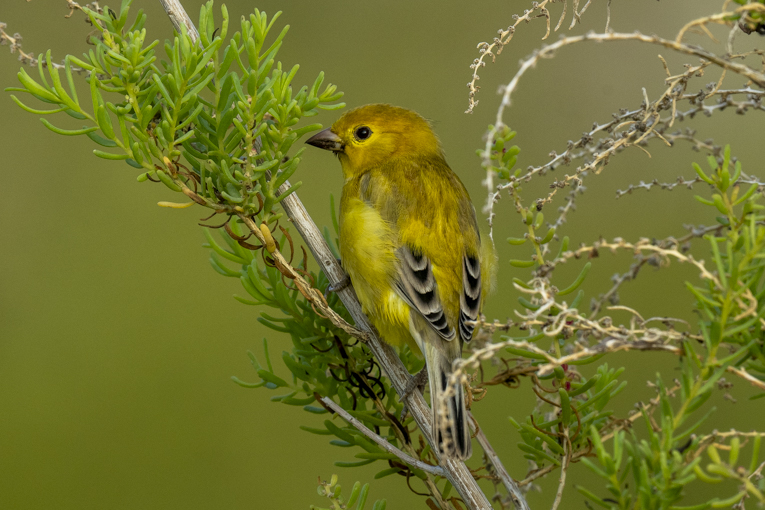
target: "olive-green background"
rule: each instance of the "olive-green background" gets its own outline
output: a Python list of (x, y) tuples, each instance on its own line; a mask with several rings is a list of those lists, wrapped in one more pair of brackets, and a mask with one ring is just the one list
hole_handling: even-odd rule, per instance
[[(315, 492), (316, 478), (338, 473), (347, 487), (357, 479), (372, 482), (372, 498), (386, 497), (390, 508), (425, 508), (397, 476), (374, 482), (378, 464), (349, 472), (333, 465), (334, 460), (351, 460), (353, 452), (328, 445), (326, 438), (299, 431), (298, 424), (315, 425), (326, 419), (269, 401), (270, 391), (240, 389), (229, 378), (255, 379), (245, 351), (261, 352), (261, 337), (269, 336), (275, 361), (288, 342), (256, 323), (257, 310), (235, 302), (230, 295), (243, 292), (236, 280), (221, 277), (210, 269), (198, 220), (207, 213), (199, 208), (176, 211), (156, 207), (159, 200), (179, 200), (165, 186), (135, 182), (136, 170), (122, 163), (97, 160), (87, 137), (67, 138), (50, 133), (34, 116), (19, 110), (3, 92), (0, 104), (0, 509), (156, 509), (163, 508), (292, 509), (323, 503)], [(470, 62), (477, 56), (476, 43), (490, 39), (530, 3), (518, 1), (402, 1), (386, 2), (234, 0), (227, 3), (233, 21), (257, 7), (271, 13), (281, 8), (291, 28), (279, 57), (286, 65), (301, 64), (295, 84), (311, 83), (320, 70), (343, 90), (349, 107), (382, 101), (414, 109), (433, 121), (450, 163), (468, 187), (479, 210), (485, 199), (480, 163), (474, 152), (498, 107), (497, 86), (511, 78), (520, 59), (543, 42), (544, 21), (521, 26), (498, 60), (482, 70), (480, 102), (473, 115), (465, 115)], [(518, 131), (522, 167), (546, 161), (551, 150), (564, 151), (566, 143), (621, 108), (639, 106), (644, 86), (652, 99), (661, 91), (664, 72), (656, 55), (665, 54), (676, 73), (695, 58), (672, 56), (668, 50), (627, 43), (571, 46), (527, 73), (504, 120)], [(694, 201), (687, 190), (641, 192), (614, 201), (615, 190), (637, 181), (693, 176), (689, 161), (703, 158), (682, 145), (671, 151), (652, 141), (650, 158), (635, 148), (613, 159), (601, 176), (586, 179), (587, 191), (562, 231), (576, 244), (598, 238), (682, 235), (682, 223), (714, 222), (712, 213)], [(52, 47), (55, 60), (85, 51), (89, 27), (80, 12), (67, 20), (64, 0), (2, 1), (0, 20), (24, 36), (24, 49), (36, 53)], [(647, 269), (621, 292), (624, 303), (638, 308), (644, 316), (671, 315), (692, 319), (691, 301), (681, 282), (697, 276), (691, 268), (676, 265), (664, 270)], [(527, 466), (514, 446), (518, 439), (506, 416), (522, 417), (534, 406), (525, 382), (519, 390), (494, 389), (473, 409), (514, 477), (522, 478)], [(612, 2), (612, 28), (623, 31), (639, 30), (671, 37), (691, 16), (714, 12), (720, 1)], [(731, 143), (748, 171), (762, 172), (762, 120), (754, 113), (740, 118), (731, 111), (692, 122), (701, 137)], [(309, 148), (296, 178), (304, 183), (299, 195), (320, 226), (329, 223), (329, 192), (339, 195), (342, 182), (337, 160), (323, 152)], [(527, 249), (506, 245), (507, 235), (522, 235), (522, 226), (506, 199), (496, 206), (500, 288), (484, 310), (490, 319), (511, 317), (516, 296), (508, 281), (513, 274), (528, 274), (508, 266), (508, 259), (528, 256)], [(670, 381), (676, 361), (664, 355), (635, 353), (612, 361), (628, 367), (629, 389), (614, 404), (623, 415), (634, 401), (652, 396), (644, 383), (661, 368)], [(709, 426), (751, 428), (762, 422), (762, 404), (747, 403), (748, 387), (736, 385), (737, 405), (715, 397), (720, 410)], [(587, 299), (606, 289), (611, 275), (630, 266), (630, 254), (601, 254), (587, 282)], [(169, 37), (171, 26), (156, 1), (134, 0), (149, 13), (149, 39)], [(0, 87), (16, 86), (17, 60), (0, 46)], [(593, 2), (576, 33), (605, 27), (605, 2)], [(533, 509), (550, 505), (555, 479), (528, 496)], [(604, 489), (577, 465), (571, 483), (586, 483), (599, 494)], [(529, 199), (545, 194), (553, 173), (526, 188)], [(571, 486), (566, 492), (563, 508), (584, 508), (583, 499)], [(584, 262), (571, 262), (555, 276), (569, 283)], [(339, 112), (326, 112), (317, 119), (328, 126)], [(201, 1), (184, 2), (195, 19)], [(741, 47), (762, 42), (739, 37)], [(718, 76), (694, 82), (697, 89)], [(65, 116), (58, 124), (71, 127)]]

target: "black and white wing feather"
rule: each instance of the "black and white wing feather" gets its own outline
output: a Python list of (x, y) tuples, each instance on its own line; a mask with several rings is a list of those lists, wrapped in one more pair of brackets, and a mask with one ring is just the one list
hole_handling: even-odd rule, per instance
[(460, 299), (459, 329), (461, 339), (467, 343), (471, 340), (475, 326), (472, 324), (467, 324), (468, 321), (477, 321), (481, 298), (481, 270), (479, 258), (468, 255), (463, 256), (463, 257), (463, 289)]
[(403, 246), (397, 250), (399, 265), (399, 279), (397, 283), (399, 292), (405, 300), (425, 318), (440, 337), (446, 340), (451, 340), (455, 338), (455, 331), (448, 323), (437, 290), (437, 285), (429, 259), (421, 253), (407, 246)]

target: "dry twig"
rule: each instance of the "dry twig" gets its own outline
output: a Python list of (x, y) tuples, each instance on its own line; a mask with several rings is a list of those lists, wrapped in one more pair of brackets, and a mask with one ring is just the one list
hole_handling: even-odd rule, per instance
[(383, 438), (369, 429), (362, 423), (344, 410), (331, 399), (327, 397), (322, 397), (321, 400), (324, 404), (367, 437), (383, 448), (384, 450), (397, 456), (402, 462), (431, 474), (438, 476), (444, 476), (444, 472), (443, 468), (429, 464), (413, 458), (391, 444)]
[[(673, 114), (666, 124), (671, 126), (677, 113), (675, 104), (683, 95), (689, 79), (710, 65), (714, 64), (725, 70), (741, 75), (761, 87), (765, 88), (765, 75), (744, 64), (736, 62), (730, 57), (723, 58), (702, 48), (643, 34), (610, 33), (598, 34), (591, 33), (580, 36), (563, 38), (551, 45), (543, 47), (521, 63), (521, 67), (509, 83), (502, 90), (502, 100), (498, 109), (494, 125), (486, 137), (486, 143), (483, 153), (484, 163), (487, 173), (484, 183), (489, 193), (484, 211), (489, 217), (490, 233), (493, 225), (493, 206), (500, 196), (500, 191), (508, 189), (512, 192), (514, 188), (534, 176), (561, 163), (570, 163), (572, 150), (590, 145), (594, 133), (614, 126), (629, 127), (618, 139), (607, 139), (601, 151), (592, 153), (593, 159), (577, 169), (573, 175), (565, 175), (561, 181), (556, 181), (550, 186), (554, 189), (544, 198), (537, 200), (536, 205), (538, 209), (550, 202), (558, 190), (570, 184), (580, 184), (582, 175), (588, 171), (599, 172), (615, 153), (629, 146), (638, 146), (649, 136), (656, 136), (669, 143), (657, 128), (662, 120), (659, 112), (666, 107), (673, 109)], [(667, 78), (668, 87), (659, 99), (649, 104), (647, 100), (641, 109), (623, 114), (617, 119), (603, 126), (596, 126), (578, 142), (569, 144), (567, 151), (561, 155), (554, 154), (552, 162), (530, 170), (517, 178), (511, 178), (509, 183), (495, 187), (490, 155), (494, 138), (503, 125), (504, 110), (512, 104), (510, 98), (524, 74), (542, 59), (552, 57), (559, 48), (585, 41), (608, 42), (629, 40), (663, 46), (685, 54), (701, 57), (703, 62), (697, 66), (689, 66), (685, 73)], [(760, 91), (753, 89), (757, 94), (752, 106), (762, 110)], [(712, 93), (719, 93), (719, 83)], [(700, 109), (708, 112), (710, 107)], [(692, 116), (696, 112), (687, 112)], [(521, 206), (516, 202), (516, 208)], [(637, 115), (638, 119), (631, 119)]]

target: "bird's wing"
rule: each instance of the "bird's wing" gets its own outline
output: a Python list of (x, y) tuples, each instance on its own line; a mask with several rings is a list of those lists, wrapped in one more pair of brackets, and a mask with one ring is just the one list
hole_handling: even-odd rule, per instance
[[(452, 340), (455, 334), (454, 329), (448, 325), (437, 291), (437, 283), (433, 273), (431, 264), (428, 258), (411, 247), (404, 245), (396, 251), (399, 262), (397, 289), (407, 302), (425, 318), (439, 335), (446, 340)], [(481, 299), (481, 271), (480, 262), (477, 256), (466, 255), (462, 257), (462, 289), (460, 296), (459, 333), (462, 341), (467, 342), (471, 340), (475, 326), (467, 322), (477, 320)]]
[(405, 244), (399, 248), (396, 253), (398, 260), (398, 279), (395, 284), (400, 295), (429, 322), (430, 326), (445, 340), (452, 340), (455, 336), (455, 331), (448, 323), (437, 290), (437, 283), (433, 274), (431, 262), (422, 252)]
[(465, 254), (463, 257), (463, 288), (460, 297), (459, 331), (461, 339), (467, 343), (471, 340), (475, 326), (472, 324), (467, 324), (467, 321), (475, 321), (478, 317), (481, 300), (482, 283), (481, 282), (481, 265), (478, 256)]

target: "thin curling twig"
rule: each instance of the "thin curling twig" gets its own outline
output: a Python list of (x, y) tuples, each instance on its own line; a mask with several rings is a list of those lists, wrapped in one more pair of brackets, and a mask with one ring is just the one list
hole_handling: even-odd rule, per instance
[[(541, 40), (545, 40), (551, 35), (551, 14), (547, 8), (548, 4), (553, 4), (559, 2), (563, 2), (563, 8), (557, 23), (552, 30), (556, 32), (561, 28), (568, 12), (568, 0), (543, 0), (532, 2), (530, 8), (525, 10), (523, 15), (513, 15), (514, 23), (505, 29), (499, 29), (496, 36), (491, 43), (485, 42), (478, 43), (479, 56), (471, 63), (472, 75), (471, 80), (467, 85), (469, 89), (469, 105), (465, 113), (472, 113), (479, 101), (475, 98), (480, 88), (477, 83), (480, 78), (478, 74), (480, 68), (486, 65), (486, 57), (490, 55), (493, 63), (505, 46), (510, 43), (517, 29), (522, 22), (527, 24), (536, 18), (544, 18), (546, 22), (546, 32)], [(591, 4), (590, 0), (577, 12), (579, 0), (573, 0), (571, 23), (567, 29), (572, 30), (576, 24), (581, 21), (581, 17)], [(609, 32), (610, 18), (610, 8), (611, 0), (607, 2), (607, 20), (604, 32)]]
[[(494, 61), (505, 45), (509, 43), (513, 37), (517, 26), (522, 22), (529, 23), (533, 17), (536, 17), (536, 11), (546, 11), (545, 6), (551, 0), (544, 0), (533, 5), (531, 9), (525, 11), (522, 16), (517, 16), (514, 24), (505, 29), (500, 29), (497, 36), (492, 43), (479, 43), (478, 48), (480, 52), (480, 56), (474, 60), (470, 67), (473, 71), (471, 80), (468, 84), (469, 92), (469, 106), (465, 113), (472, 113), (479, 101), (474, 98), (480, 88), (477, 84), (479, 78), (478, 73), (480, 68), (486, 66), (484, 58), (490, 55)], [(543, 39), (549, 35), (549, 15), (547, 16), (548, 26), (548, 33)], [(566, 13), (566, 4), (564, 4), (563, 17)], [(561, 26), (559, 22), (556, 30)]]
[(328, 407), (366, 436), (388, 452), (394, 454), (403, 462), (411, 466), (422, 470), (437, 476), (444, 476), (444, 471), (442, 467), (429, 464), (422, 461), (415, 459), (391, 444), (383, 438), (366, 427), (358, 420), (348, 413), (331, 399), (327, 397), (322, 397), (321, 401)]
[[(404, 399), (408, 409), (423, 435), (433, 447), (434, 444), (430, 409), (419, 391), (406, 392), (407, 382), (412, 378), (392, 347), (382, 342), (365, 315), (352, 287), (347, 287), (336, 292), (356, 324), (356, 337), (365, 340), (395, 389), (399, 395), (407, 395)], [(318, 264), (333, 286), (343, 282), (346, 275), (335, 258), (321, 233), (294, 191), (281, 202), (283, 209), (309, 248)], [(444, 457), (439, 459), (446, 477), (459, 494), (468, 509), (492, 510), (492, 506), (463, 461)], [(179, 32), (183, 23), (187, 28), (195, 26), (178, 0), (160, 0), (166, 10), (171, 9), (170, 20)], [(258, 235), (259, 230), (248, 223), (248, 228), (261, 240), (262, 234)], [(195, 30), (188, 30), (188, 35), (195, 40), (199, 33)], [(286, 181), (278, 190), (281, 194), (291, 185)], [(295, 283), (301, 282), (302, 277), (296, 272)], [(272, 255), (283, 259), (277, 248)], [(187, 195), (194, 194), (192, 190), (182, 189)], [(250, 223), (254, 224), (252, 218), (248, 218)], [(286, 268), (290, 267), (285, 260)]]
[[(725, 70), (741, 75), (760, 87), (765, 88), (765, 74), (739, 62), (735, 62), (728, 57), (715, 54), (697, 46), (693, 46), (655, 36), (650, 36), (639, 33), (593, 33), (572, 37), (565, 37), (554, 43), (538, 50), (521, 63), (521, 67), (507, 85), (501, 88), (502, 98), (493, 127), (486, 136), (486, 144), (482, 153), (487, 174), (484, 183), (489, 195), (484, 210), (490, 219), (490, 236), (493, 206), (499, 195), (494, 182), (495, 177), (491, 162), (491, 146), (496, 135), (505, 125), (503, 120), (505, 109), (511, 105), (511, 97), (525, 73), (543, 59), (552, 57), (560, 48), (585, 41), (605, 42), (624, 41), (634, 41), (662, 46), (684, 54), (700, 57), (703, 61), (702, 67), (713, 64)], [(566, 182), (576, 179), (581, 172), (595, 169), (608, 161), (609, 156), (626, 145), (635, 145), (648, 135), (649, 130), (636, 139), (623, 138), (615, 142), (610, 148), (599, 153), (592, 163), (583, 167), (574, 176), (566, 176)], [(656, 112), (648, 110), (646, 121), (656, 116)], [(548, 203), (557, 188), (543, 202)], [(516, 183), (504, 184), (503, 189)], [(524, 180), (525, 175), (516, 181)]]
[(732, 19), (735, 15), (750, 12), (755, 12), (765, 13), (765, 5), (758, 3), (749, 3), (749, 4), (741, 6), (733, 11), (720, 13), (710, 16), (699, 18), (688, 23), (680, 30), (675, 40), (679, 44), (688, 30), (694, 27), (702, 27), (706, 28), (706, 25), (714, 23), (727, 25), (731, 23), (730, 19)]

